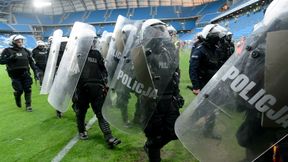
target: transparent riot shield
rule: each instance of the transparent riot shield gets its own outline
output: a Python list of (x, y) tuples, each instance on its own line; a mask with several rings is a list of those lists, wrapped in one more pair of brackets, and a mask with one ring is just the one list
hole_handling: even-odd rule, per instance
[(150, 30), (147, 35), (151, 39), (147, 39), (143, 42), (139, 42), (139, 29), (141, 29), (141, 24), (139, 21), (139, 26), (136, 22), (136, 32), (130, 32), (129, 36), (124, 49), (123, 56), (120, 60), (112, 80), (113, 86), (111, 86), (102, 109), (104, 117), (113, 126), (127, 133), (141, 133), (146, 126), (156, 107), (158, 101), (172, 77), (173, 73), (175, 72), (178, 61), (176, 55), (176, 50), (170, 38), (168, 33), (153, 29)]
[(103, 32), (102, 36), (100, 40), (99, 46), (99, 50), (103, 58), (105, 59), (107, 55), (109, 47), (110, 42), (112, 37), (112, 33), (107, 32)]
[(69, 102), (70, 102), (80, 77), (83, 68), (93, 41), (94, 37), (96, 37), (96, 33), (94, 27), (88, 24), (77, 22), (75, 22), (72, 29), (66, 48), (61, 61), (56, 75), (48, 97), (48, 102), (57, 110), (64, 112), (67, 110)]
[(63, 31), (59, 29), (55, 31), (54, 30), (53, 37), (51, 47), (50, 47), (48, 59), (46, 69), (45, 67), (45, 72), (41, 89), (40, 94), (48, 94), (52, 85), (54, 79), (56, 66), (58, 56), (63, 32)]
[(113, 77), (118, 64), (121, 56), (123, 52), (125, 45), (121, 40), (122, 40), (122, 31), (121, 31), (124, 25), (133, 23), (133, 21), (132, 21), (127, 18), (120, 15), (119, 15), (116, 22), (114, 29), (109, 46), (108, 52), (105, 61), (105, 66), (107, 70), (108, 74), (108, 84), (110, 85), (112, 78)]
[(271, 148), (273, 144), (287, 134), (288, 117), (287, 98), (287, 92), (282, 92), (287, 86), (287, 70), (283, 66), (287, 59), (284, 53), (287, 53), (288, 13), (282, 6), (287, 6), (288, 2), (276, 0), (268, 8), (263, 20), (245, 43), (246, 47), (241, 52), (241, 54), (234, 54), (220, 69), (206, 85), (199, 94), (179, 117), (176, 122), (175, 127), (176, 134), (182, 143), (199, 161), (208, 162), (212, 161), (217, 162), (229, 161), (234, 162), (242, 161), (247, 162), (253, 161), (257, 159), (272, 161)]

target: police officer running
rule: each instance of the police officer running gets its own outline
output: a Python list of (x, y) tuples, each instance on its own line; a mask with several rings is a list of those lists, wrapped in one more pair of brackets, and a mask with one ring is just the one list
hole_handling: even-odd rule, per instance
[(46, 48), (45, 49), (45, 44), (44, 42), (40, 40), (41, 41), (37, 41), (37, 47), (32, 50), (32, 56), (34, 59), (36, 63), (36, 65), (39, 70), (39, 78), (40, 85), (41, 87), (42, 83), (44, 75), (46, 65), (48, 57), (48, 52)]
[(32, 111), (31, 102), (31, 86), (33, 81), (32, 80), (31, 75), (30, 77), (29, 64), (32, 69), (36, 78), (38, 79), (38, 70), (35, 64), (30, 52), (25, 48), (23, 46), (23, 42), (25, 38), (21, 35), (12, 35), (9, 39), (9, 45), (11, 45), (11, 47), (7, 48), (5, 48), (1, 56), (0, 63), (1, 64), (6, 64), (8, 74), (12, 81), (12, 86), (14, 90), (14, 94), (15, 100), (17, 107), (21, 108), (22, 104), (21, 103), (21, 96), (24, 91), (24, 95), (26, 103), (26, 111), (30, 112)]
[(106, 95), (107, 95), (108, 87), (106, 86), (108, 73), (107, 73), (101, 53), (97, 50), (94, 44), (89, 52), (88, 56), (76, 89), (72, 99), (73, 103), (73, 108), (76, 114), (78, 131), (79, 133), (79, 138), (83, 140), (88, 139), (88, 135), (85, 126), (85, 116), (90, 104), (98, 120), (99, 127), (104, 135), (105, 140), (110, 148), (117, 145), (121, 143), (121, 141), (113, 136), (108, 123), (103, 117), (102, 112), (102, 106), (104, 102)]

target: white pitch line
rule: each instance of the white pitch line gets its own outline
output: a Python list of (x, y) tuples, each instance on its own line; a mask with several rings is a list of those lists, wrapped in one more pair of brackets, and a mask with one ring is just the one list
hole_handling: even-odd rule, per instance
[[(79, 136), (80, 135), (76, 134), (63, 149), (53, 158), (51, 162), (60, 162), (64, 157), (71, 149), (79, 140)], [(86, 130), (90, 129), (92, 126), (97, 120), (96, 116), (94, 114), (94, 117), (90, 119), (87, 125), (86, 126)]]

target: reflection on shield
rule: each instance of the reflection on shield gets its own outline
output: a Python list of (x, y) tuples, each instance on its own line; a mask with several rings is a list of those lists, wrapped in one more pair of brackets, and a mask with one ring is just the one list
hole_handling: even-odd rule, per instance
[(53, 36), (52, 43), (51, 45), (49, 54), (46, 69), (45, 67), (45, 72), (41, 89), (40, 94), (48, 94), (52, 85), (55, 74), (57, 60), (60, 48), (62, 36), (63, 34), (62, 30), (58, 29), (59, 30), (54, 31)]
[(77, 22), (76, 21), (73, 27), (64, 53), (61, 61), (50, 92), (48, 97), (48, 101), (57, 111), (65, 112), (67, 109), (80, 77), (83, 68), (94, 38), (96, 35), (95, 28), (88, 24)]
[[(277, 11), (269, 14), (267, 12), (264, 18), (265, 22), (260, 24), (259, 28), (247, 39), (245, 49), (241, 50), (241, 55), (234, 53), (206, 85), (197, 97), (180, 116), (177, 120), (175, 126), (175, 130), (179, 139), (188, 150), (198, 159), (203, 162), (244, 161), (252, 161), (257, 158), (288, 132), (287, 126), (287, 93), (282, 91), (287, 88), (287, 71), (281, 68), (282, 61), (287, 62), (287, 34), (287, 25), (288, 15), (287, 10), (281, 10), (288, 2), (280, 1), (273, 2), (273, 10), (267, 8), (267, 11)], [(271, 127), (272, 123), (278, 127)], [(273, 31), (286, 30), (281, 32), (275, 32)]]
[[(124, 51), (118, 65), (112, 81), (112, 86), (111, 86), (102, 109), (103, 115), (108, 122), (115, 127), (127, 133), (135, 133), (142, 132), (146, 126), (157, 105), (159, 90), (164, 91), (172, 76), (176, 69), (177, 64), (175, 48), (172, 42), (165, 37), (161, 37), (161, 33), (157, 33), (157, 38), (152, 37), (146, 42), (139, 43), (138, 38), (139, 31), (134, 31), (130, 33), (125, 46)], [(141, 23), (136, 23), (137, 30), (141, 29)], [(157, 82), (158, 87), (156, 87), (155, 82)], [(156, 43), (157, 47), (152, 45)]]
[(124, 26), (125, 25), (134, 23), (134, 21), (130, 20), (127, 18), (120, 15), (119, 15), (116, 22), (114, 29), (109, 46), (109, 47), (106, 59), (105, 60), (105, 66), (107, 70), (108, 74), (108, 84), (111, 85), (112, 77), (113, 77), (120, 59), (122, 55), (125, 45), (122, 40), (122, 31), (121, 31)]

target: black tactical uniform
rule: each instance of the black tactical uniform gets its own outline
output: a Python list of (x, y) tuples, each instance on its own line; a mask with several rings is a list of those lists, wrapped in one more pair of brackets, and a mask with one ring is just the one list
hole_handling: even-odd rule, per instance
[[(215, 47), (217, 46), (209, 44), (206, 42), (204, 42), (196, 48), (192, 53), (190, 60), (190, 64), (189, 71), (191, 81), (193, 85), (192, 89), (196, 90), (199, 89), (201, 90), (208, 82), (225, 62), (230, 57), (231, 53), (226, 50), (224, 50), (224, 47), (220, 45), (220, 46)], [(212, 110), (210, 109), (214, 107), (206, 104), (201, 106), (201, 108), (197, 109), (193, 114), (196, 123), (196, 121), (200, 118), (205, 116), (206, 122), (203, 129), (203, 134), (204, 136), (209, 138), (220, 139), (221, 137), (214, 133), (213, 130), (215, 124), (215, 120), (216, 116), (214, 111), (210, 111)]]
[[(171, 40), (154, 39), (147, 45), (150, 50), (146, 52), (147, 60), (149, 64), (156, 89), (158, 89), (158, 95), (157, 99), (148, 99), (141, 95), (141, 105), (147, 106), (142, 110), (148, 111), (154, 111), (153, 114), (149, 120), (147, 125), (144, 130), (144, 132), (147, 138), (144, 148), (148, 155), (150, 162), (157, 162), (161, 161), (160, 154), (160, 149), (172, 140), (176, 140), (177, 138), (174, 129), (174, 125), (179, 115), (180, 115), (179, 110), (183, 105), (184, 101), (180, 93), (179, 87), (180, 75), (179, 65), (177, 61), (174, 70), (173, 68), (167, 71), (166, 66), (168, 64), (174, 64), (168, 60), (162, 56), (166, 54), (163, 49), (170, 51), (175, 50), (174, 54), (177, 55), (176, 48), (168, 48), (174, 46)], [(166, 83), (168, 82), (167, 87), (162, 85)], [(164, 45), (166, 47), (161, 47)]]
[(32, 79), (30, 75), (30, 71), (29, 64), (30, 66), (34, 72), (34, 74), (37, 74), (37, 70), (30, 52), (25, 48), (20, 47), (16, 47), (16, 44), (12, 47), (4, 49), (1, 56), (0, 63), (2, 64), (6, 64), (8, 74), (12, 81), (12, 86), (15, 92), (14, 93), (16, 104), (20, 109), (21, 105), (21, 96), (24, 91), (24, 95), (26, 103), (26, 110), (28, 111), (32, 111), (31, 102), (31, 91)]
[(37, 68), (38, 66), (39, 72), (40, 86), (42, 85), (43, 77), (45, 72), (46, 62), (47, 64), (48, 54), (49, 54), (46, 48), (40, 48), (39, 46), (35, 48), (32, 51), (32, 56), (34, 59), (36, 63)]
[(99, 51), (95, 50), (90, 50), (89, 54), (84, 67), (80, 78), (75, 92), (72, 100), (73, 102), (73, 108), (76, 114), (77, 120), (77, 125), (79, 133), (81, 139), (87, 139), (87, 133), (85, 129), (85, 116), (90, 103), (93, 110), (97, 117), (100, 128), (104, 135), (104, 137), (109, 146), (114, 147), (112, 146), (116, 145), (122, 142), (121, 141), (113, 137), (108, 123), (102, 116), (102, 106), (104, 102), (108, 89), (106, 86), (107, 82), (107, 73), (106, 69), (104, 65), (104, 60), (101, 55)]

